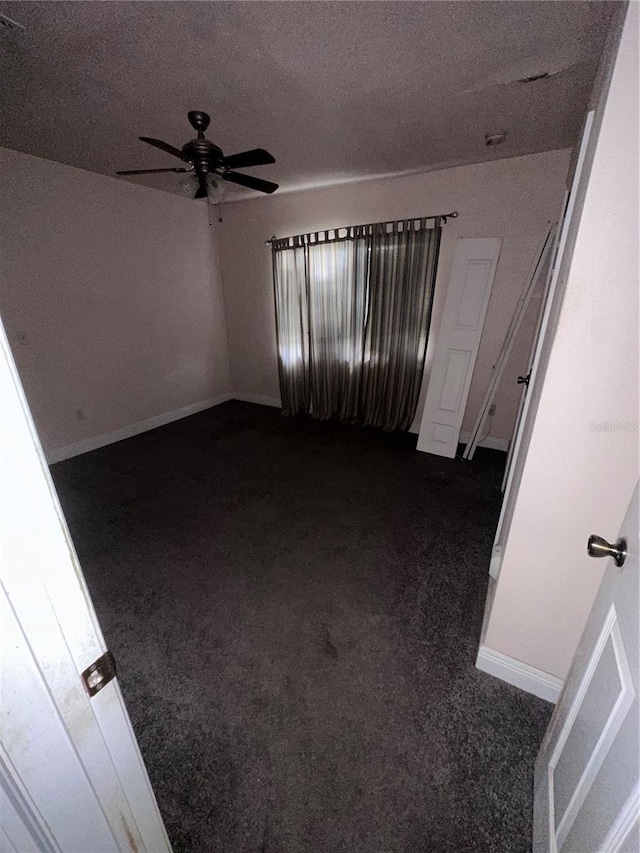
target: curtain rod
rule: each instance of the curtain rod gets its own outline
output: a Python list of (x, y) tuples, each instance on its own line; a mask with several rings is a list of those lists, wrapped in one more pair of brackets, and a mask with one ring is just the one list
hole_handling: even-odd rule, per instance
[[(457, 210), (450, 213), (421, 217), (410, 217), (407, 221), (425, 219), (442, 219), (445, 225), (448, 218), (457, 218), (459, 214)], [(406, 220), (391, 220), (380, 223), (368, 223), (355, 227), (367, 227), (375, 225), (390, 225), (397, 221), (404, 221)], [(264, 241), (265, 245), (271, 245), (276, 239), (291, 239), (291, 237), (287, 238), (277, 238), (275, 234), (269, 239)], [(323, 231), (338, 231), (355, 226), (341, 226), (336, 228), (319, 229)]]

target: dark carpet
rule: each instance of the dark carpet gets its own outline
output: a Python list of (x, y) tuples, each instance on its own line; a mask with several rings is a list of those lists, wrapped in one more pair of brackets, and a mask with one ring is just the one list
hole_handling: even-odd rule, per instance
[(275, 409), (233, 402), (54, 466), (52, 472), (106, 638), (118, 661), (120, 682), (175, 852), (206, 853), (451, 853), (530, 850), (533, 762), (552, 707), (475, 669), (504, 454), (481, 449), (472, 463), (417, 454), (414, 436), (283, 417)]

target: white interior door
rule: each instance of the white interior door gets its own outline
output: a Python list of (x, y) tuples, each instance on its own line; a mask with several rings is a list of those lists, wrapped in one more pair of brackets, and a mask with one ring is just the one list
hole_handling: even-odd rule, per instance
[(61, 851), (65, 853), (103, 853), (117, 851), (164, 853), (171, 849), (116, 680), (112, 680), (90, 698), (80, 674), (105, 652), (105, 646), (21, 387), (3, 329), (0, 324), (0, 398), (3, 416), (0, 452), (1, 511), (0, 618), (0, 807), (2, 819), (0, 851)]
[[(610, 560), (560, 699), (541, 748), (536, 764), (534, 846), (535, 853), (637, 853), (640, 849), (640, 761), (639, 746), (640, 724), (638, 692), (639, 680), (639, 556), (638, 487), (635, 492), (619, 535), (626, 538), (628, 554), (622, 568)], [(617, 531), (592, 531), (612, 537)]]
[(434, 362), (429, 383), (417, 445), (418, 450), (451, 458), (455, 456), (470, 386), (502, 241), (500, 238), (460, 238), (457, 243), (445, 303), (442, 321), (438, 334)]

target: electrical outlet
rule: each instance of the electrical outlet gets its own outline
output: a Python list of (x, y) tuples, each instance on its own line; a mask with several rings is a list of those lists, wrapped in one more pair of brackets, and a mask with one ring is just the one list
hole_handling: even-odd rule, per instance
[(494, 416), (496, 412), (496, 404), (492, 404), (489, 409), (489, 413), (488, 411), (489, 417), (490, 417)]
[(75, 416), (77, 420), (81, 421), (86, 419), (85, 411), (81, 408), (77, 408), (75, 412)]

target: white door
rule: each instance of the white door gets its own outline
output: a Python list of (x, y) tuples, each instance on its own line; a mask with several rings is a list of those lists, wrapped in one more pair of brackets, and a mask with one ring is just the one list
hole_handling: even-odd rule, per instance
[(0, 404), (2, 411), (2, 439), (0, 449), (1, 542), (0, 587), (0, 851), (61, 851), (65, 853), (104, 853), (118, 851), (166, 853), (171, 849), (116, 680), (112, 680), (90, 698), (81, 675), (106, 649), (21, 387), (3, 329), (0, 324)]
[[(534, 843), (534, 853), (638, 853), (640, 849), (640, 803), (639, 626), (639, 552), (638, 487), (619, 533), (627, 541), (627, 556), (621, 568), (610, 560), (565, 685), (540, 751), (536, 765)], [(615, 539), (616, 531), (592, 531)]]
[(437, 339), (434, 362), (427, 393), (417, 445), (418, 450), (451, 458), (455, 456), (466, 405), (502, 241), (498, 238), (460, 238), (457, 243), (448, 286), (442, 320)]

